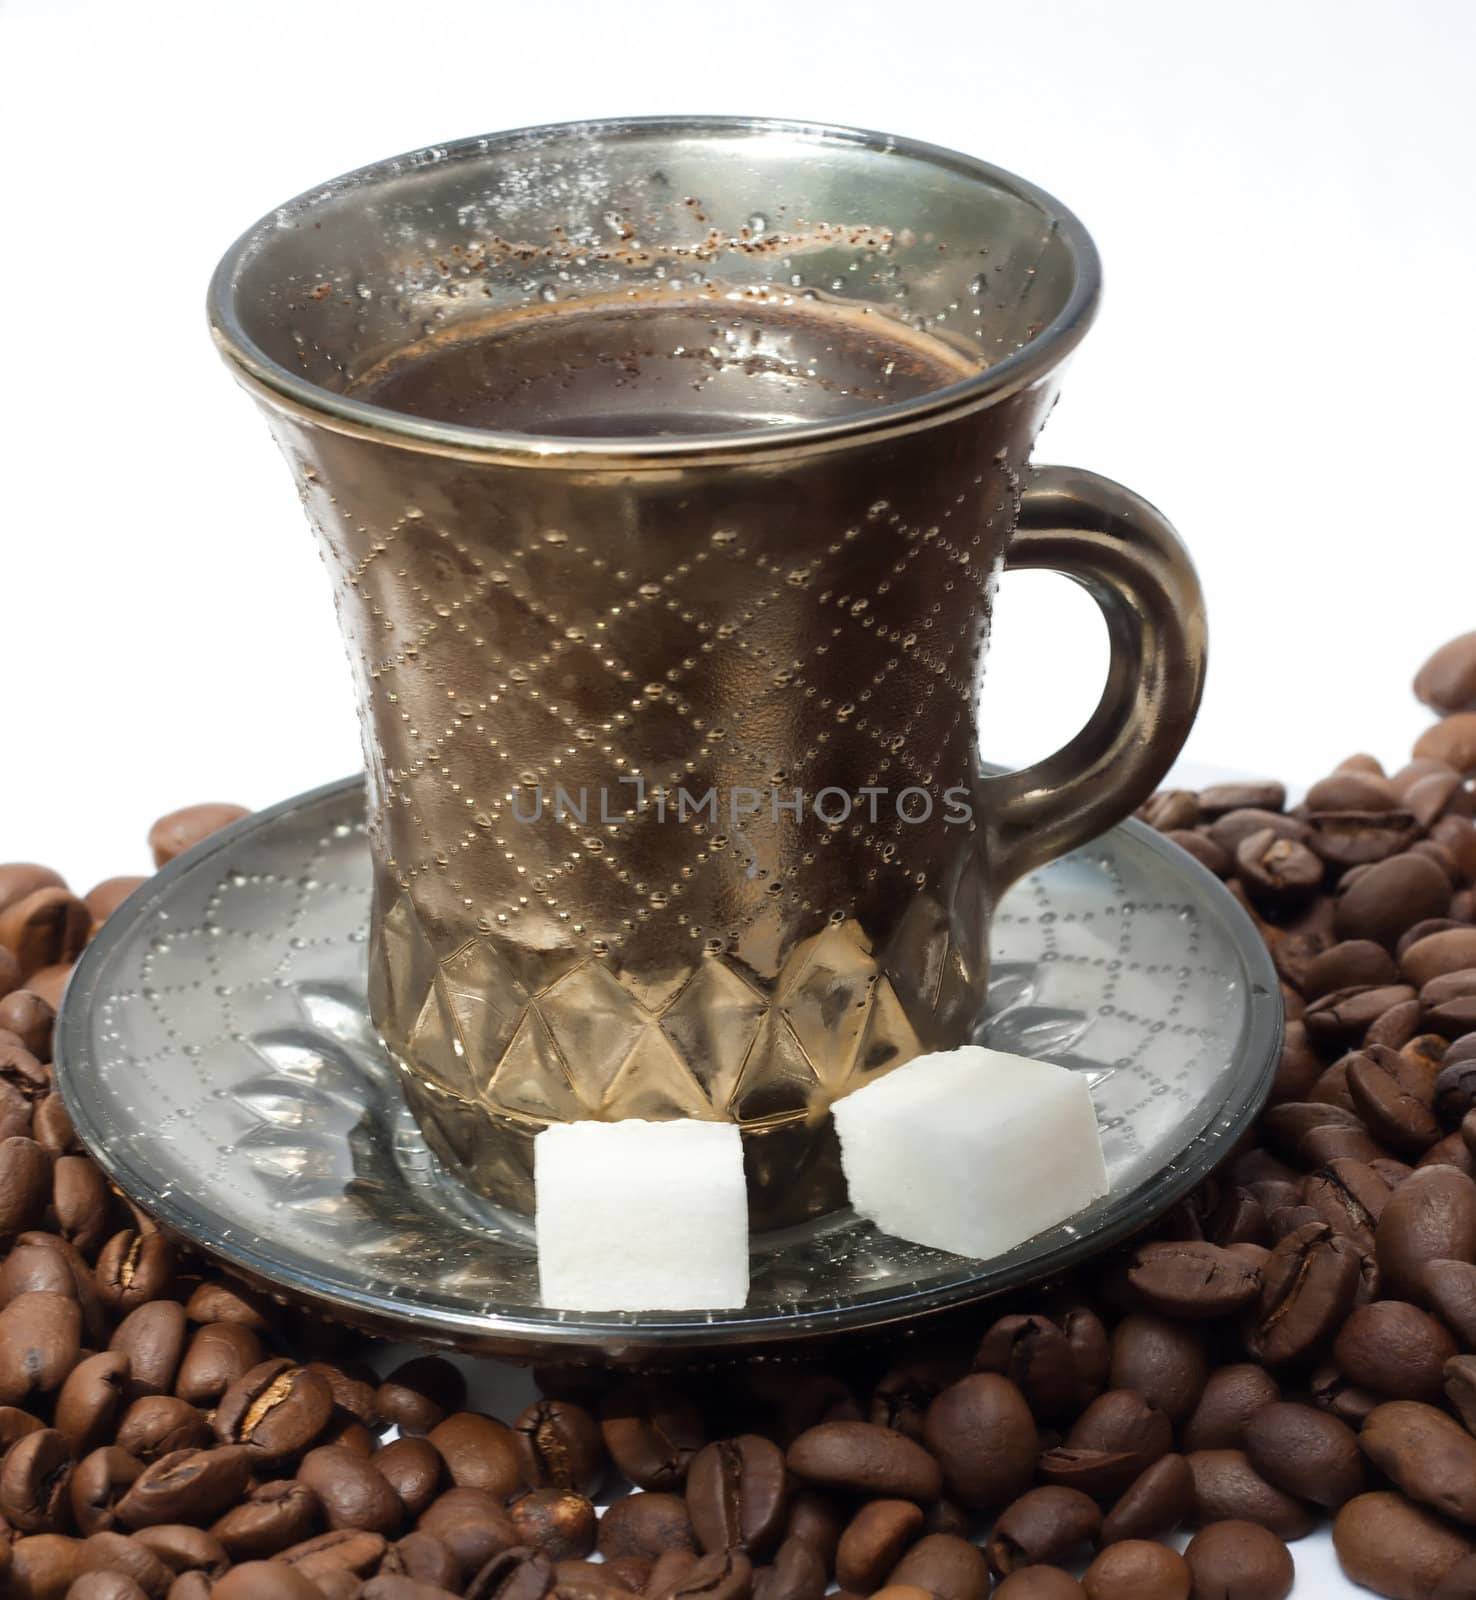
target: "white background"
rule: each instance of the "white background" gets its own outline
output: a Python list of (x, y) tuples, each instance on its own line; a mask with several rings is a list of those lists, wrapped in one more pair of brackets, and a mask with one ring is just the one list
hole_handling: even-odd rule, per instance
[[(0, 0), (0, 305), (3, 309), (0, 526), (0, 854), (52, 861), (83, 888), (105, 873), (146, 870), (146, 826), (157, 813), (200, 798), (264, 805), (356, 767), (358, 739), (326, 587), (288, 477), (252, 408), (221, 369), (205, 333), (202, 296), (214, 260), (248, 221), (321, 178), (402, 149), (502, 127), (579, 116), (690, 110), (784, 115), (878, 126), (964, 149), (1035, 179), (1083, 216), (1106, 258), (1107, 299), (1037, 454), (1105, 471), (1147, 494), (1176, 521), (1195, 555), (1209, 599), (1213, 661), (1192, 759), (1308, 780), (1359, 746), (1398, 764), (1424, 720), (1406, 685), (1431, 644), (1476, 625), (1476, 536), (1467, 481), (1472, 429), (1476, 8), (1456, 0), (1237, 0), (1054, 0), (786, 5), (523, 3), (92, 4), (90, 0)], [(1006, 579), (986, 700), (991, 754), (1027, 759), (1062, 741), (1094, 703), (1104, 652), (1092, 606), (1064, 582)], [(1338, 1591), (1332, 1567), (1303, 1544), (1300, 1594)]]

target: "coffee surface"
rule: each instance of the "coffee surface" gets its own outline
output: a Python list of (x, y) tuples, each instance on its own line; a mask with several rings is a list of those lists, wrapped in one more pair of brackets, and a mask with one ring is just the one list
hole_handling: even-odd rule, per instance
[(662, 438), (740, 432), (840, 418), (919, 397), (975, 374), (983, 363), (939, 337), (917, 332), (877, 308), (794, 297), (732, 293), (656, 301), (627, 297), (540, 306), (457, 325), (391, 354), (352, 383), (352, 397), (427, 420), (506, 432), (574, 438)]

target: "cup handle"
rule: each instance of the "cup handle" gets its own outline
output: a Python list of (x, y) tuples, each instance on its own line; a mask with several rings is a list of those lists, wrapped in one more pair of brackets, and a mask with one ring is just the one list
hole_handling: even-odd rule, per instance
[(1206, 662), (1206, 625), (1202, 593), (1190, 558), (1170, 523), (1151, 504), (1110, 479), (1074, 467), (1044, 466), (1026, 472), (1017, 528), (1005, 558), (1006, 570), (1049, 569), (1071, 577), (1090, 593), (1104, 613), (1111, 652), (1106, 686), (1090, 721), (1070, 742), (1045, 760), (1019, 771), (975, 779), (975, 796), (988, 833), (992, 887), (996, 899), (1016, 878), (1084, 843), (1129, 815), (1152, 793), (1184, 744), (1200, 701)]

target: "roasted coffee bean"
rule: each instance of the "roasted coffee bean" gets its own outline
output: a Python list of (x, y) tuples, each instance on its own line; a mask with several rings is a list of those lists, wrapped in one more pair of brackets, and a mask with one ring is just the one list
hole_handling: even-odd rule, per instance
[(1246, 1426), (1244, 1449), (1253, 1467), (1271, 1484), (1298, 1498), (1333, 1510), (1363, 1490), (1363, 1474), (1358, 1437), (1349, 1426), (1330, 1413), (1292, 1402), (1276, 1402), (1257, 1411)]
[(770, 1414), (770, 1424), (767, 1430), (785, 1450), (802, 1433), (824, 1422), (863, 1420), (863, 1411), (853, 1389), (838, 1376), (813, 1369), (785, 1368), (751, 1374), (749, 1382), (760, 1412)]
[(255, 1462), (273, 1466), (300, 1454), (321, 1436), (333, 1413), (332, 1396), (324, 1379), (287, 1359), (277, 1358), (256, 1364), (229, 1384), (219, 1401), (213, 1420), (215, 1436), (224, 1444), (243, 1446)]
[(400, 1530), (404, 1515), (404, 1507), (388, 1481), (371, 1462), (349, 1450), (334, 1446), (309, 1450), (298, 1466), (297, 1477), (317, 1494), (328, 1528), (333, 1531), (348, 1529), (373, 1532), (393, 1538)]
[(224, 1321), (241, 1322), (260, 1334), (269, 1335), (276, 1331), (279, 1319), (277, 1310), (267, 1298), (242, 1284), (212, 1281), (201, 1282), (185, 1304), (189, 1321), (201, 1324)]
[(699, 1547), (684, 1499), (676, 1494), (656, 1491), (627, 1497), (611, 1505), (600, 1519), (597, 1546), (603, 1557), (635, 1556), (652, 1562), (669, 1549), (686, 1549), (697, 1552)]
[[(873, 1387), (866, 1420), (902, 1433), (915, 1441), (921, 1441), (923, 1421), (927, 1408), (940, 1392), (964, 1374), (965, 1364), (954, 1354), (923, 1353), (907, 1356), (888, 1369)], [(991, 1354), (999, 1355), (1007, 1341), (996, 1340)], [(988, 1344), (995, 1330), (991, 1328), (984, 1341)], [(986, 1363), (980, 1370), (997, 1370)]]
[[(514, 1549), (492, 1559), (469, 1583), (465, 1592), (468, 1600), (542, 1600), (552, 1592), (555, 1579), (554, 1563), (548, 1558), (526, 1549)], [(730, 1600), (743, 1600), (739, 1595)]]
[(754, 1573), (754, 1600), (820, 1600), (829, 1584), (824, 1567), (813, 1549), (801, 1539), (786, 1539), (776, 1551), (772, 1561)]
[(53, 1168), (52, 1203), (59, 1232), (80, 1251), (89, 1257), (94, 1254), (108, 1236), (112, 1196), (97, 1166), (86, 1155), (65, 1155), (56, 1160)]
[(1418, 998), (1404, 1001), (1382, 1013), (1366, 1030), (1363, 1042), (1366, 1047), (1381, 1046), (1398, 1050), (1415, 1037), (1424, 1021), (1424, 1008)]
[(1429, 934), (1408, 946), (1401, 954), (1399, 964), (1404, 981), (1420, 988), (1440, 977), (1476, 967), (1476, 928), (1453, 926)]
[(1461, 1560), (1448, 1570), (1432, 1592), (1431, 1600), (1476, 1600), (1476, 1553)]
[(418, 1531), (432, 1535), (446, 1545), (465, 1572), (475, 1572), (495, 1555), (517, 1546), (516, 1532), (501, 1502), (481, 1490), (453, 1488), (441, 1494), (420, 1517), (417, 1525)]
[(1128, 1275), (1132, 1287), (1157, 1312), (1184, 1320), (1201, 1320), (1226, 1315), (1259, 1298), (1261, 1286), (1259, 1272), (1242, 1259), (1217, 1246), (1203, 1241), (1149, 1243), (1138, 1248), (1131, 1258)]
[(36, 1226), (44, 1214), (51, 1196), (52, 1160), (40, 1144), (30, 1137), (15, 1135), (0, 1142), (0, 1242)]
[(231, 1561), (224, 1548), (209, 1532), (183, 1524), (162, 1524), (135, 1531), (130, 1537), (134, 1543), (153, 1552), (172, 1572), (201, 1571), (213, 1577), (221, 1576)]
[(117, 1352), (99, 1352), (80, 1361), (67, 1377), (58, 1393), (54, 1415), (56, 1427), (64, 1437), (74, 1457), (85, 1455), (111, 1436), (124, 1404), (124, 1392), (128, 1369), (127, 1357)]
[(1189, 1600), (1191, 1583), (1190, 1570), (1184, 1558), (1169, 1547), (1148, 1541), (1134, 1540), (1117, 1543), (1102, 1551), (1088, 1568), (1081, 1581), (1088, 1600)]
[(146, 1590), (127, 1574), (109, 1569), (83, 1571), (66, 1591), (67, 1600), (151, 1600), (151, 1595), (163, 1595), (163, 1590)]
[(373, 1454), (376, 1442), (374, 1435), (356, 1418), (335, 1408), (326, 1427), (317, 1437), (315, 1443), (316, 1447), (339, 1447), (367, 1461)]
[(1212, 785), (1200, 791), (1199, 799), (1202, 815), (1212, 820), (1223, 816), (1227, 813), (1246, 808), (1253, 808), (1275, 814), (1282, 813), (1286, 802), (1286, 790), (1284, 785), (1274, 780), (1252, 782), (1240, 781)]
[(1184, 1455), (1171, 1454), (1160, 1458), (1136, 1478), (1120, 1496), (1102, 1522), (1098, 1542), (1103, 1546), (1129, 1539), (1161, 1538), (1171, 1533), (1190, 1519), (1194, 1503), (1194, 1481), (1192, 1472)]
[(117, 1443), (131, 1454), (146, 1463), (176, 1451), (204, 1448), (215, 1442), (209, 1419), (198, 1409), (173, 1396), (158, 1395), (145, 1397), (132, 1403), (124, 1414), (118, 1428)]
[(319, 1360), (306, 1363), (303, 1370), (320, 1378), (328, 1388), (334, 1405), (338, 1412), (348, 1414), (371, 1430), (381, 1427), (384, 1420), (379, 1413), (377, 1399), (378, 1379), (371, 1369), (363, 1369), (363, 1373), (348, 1370), (345, 1366)]
[(146, 1546), (125, 1535), (109, 1531), (92, 1535), (84, 1543), (80, 1559), (83, 1572), (89, 1574), (110, 1573), (124, 1575), (136, 1585), (139, 1591), (155, 1600), (165, 1594), (175, 1574), (159, 1557)]
[(828, 1587), (829, 1577), (828, 1568), (816, 1549), (805, 1540), (789, 1537), (780, 1544), (771, 1563), (756, 1570), (754, 1577), (754, 1600), (821, 1600)]
[(210, 1600), (324, 1600), (322, 1592), (310, 1579), (280, 1562), (248, 1562), (231, 1569), (210, 1592)]
[(117, 1445), (98, 1447), (79, 1460), (71, 1473), (69, 1491), (72, 1515), (77, 1528), (84, 1535), (111, 1530), (116, 1524), (116, 1508), (119, 1501), (142, 1473), (144, 1464)]
[(1193, 790), (1159, 790), (1139, 807), (1138, 815), (1151, 827), (1161, 832), (1192, 829), (1199, 823), (1201, 814), (1198, 796)]
[(1474, 1553), (1472, 1543), (1442, 1520), (1397, 1493), (1379, 1491), (1355, 1497), (1340, 1510), (1333, 1525), (1333, 1542), (1343, 1572), (1352, 1580), (1394, 1600), (1429, 1600), (1441, 1578), (1459, 1561)]
[(92, 917), (85, 904), (64, 888), (52, 885), (37, 888), (0, 910), (0, 944), (13, 955), (22, 982), (44, 967), (72, 962), (82, 950), (91, 927)]
[(1077, 1377), (1076, 1405), (1084, 1407), (1106, 1387), (1111, 1360), (1111, 1346), (1106, 1327), (1100, 1315), (1088, 1306), (1070, 1305), (1056, 1312), (1052, 1317), (1064, 1331), (1071, 1349)]
[(555, 1560), (584, 1558), (592, 1553), (595, 1547), (597, 1517), (593, 1501), (567, 1490), (547, 1488), (530, 1491), (512, 1502), (509, 1512), (520, 1545), (546, 1554)]
[(1416, 1155), (1440, 1138), (1441, 1129), (1433, 1114), (1433, 1080), (1426, 1080), (1393, 1049), (1375, 1045), (1349, 1057), (1347, 1080), (1355, 1110), (1376, 1138), (1393, 1150)]
[(1416, 993), (1409, 985), (1395, 985), (1340, 989), (1322, 997), (1307, 1007), (1302, 1019), (1310, 1038), (1322, 1046), (1349, 1047), (1361, 1041), (1367, 1029), (1390, 1009), (1417, 998)]
[(1469, 778), (1476, 773), (1476, 712), (1458, 711), (1445, 716), (1417, 739), (1413, 748), (1415, 755), (1443, 762)]
[(912, 1501), (880, 1499), (863, 1504), (844, 1532), (838, 1547), (836, 1577), (842, 1588), (857, 1595), (868, 1595), (882, 1586), (907, 1550), (923, 1534), (924, 1512)]
[(1473, 1161), (1471, 1152), (1461, 1133), (1458, 1131), (1447, 1136), (1424, 1153), (1417, 1164), (1416, 1170), (1438, 1165), (1453, 1167), (1468, 1177), (1476, 1178), (1476, 1165)]
[(1183, 1426), (1182, 1442), (1186, 1450), (1242, 1447), (1246, 1424), (1256, 1412), (1280, 1399), (1280, 1389), (1274, 1377), (1262, 1367), (1247, 1362), (1220, 1367), (1211, 1374), (1199, 1402)]
[(250, 814), (244, 807), (226, 803), (203, 803), (183, 808), (158, 819), (149, 830), (148, 841), (156, 867), (162, 867), (210, 835)]
[(426, 1439), (413, 1436), (402, 1436), (377, 1450), (370, 1458), (371, 1463), (390, 1484), (410, 1517), (418, 1517), (433, 1501), (440, 1490), (444, 1476), (444, 1464), (439, 1454)]
[(220, 1399), (232, 1383), (260, 1364), (262, 1355), (261, 1341), (254, 1331), (238, 1323), (214, 1323), (200, 1326), (190, 1340), (176, 1376), (175, 1393), (191, 1404), (209, 1406)]
[(1295, 1574), (1293, 1558), (1284, 1541), (1258, 1524), (1242, 1520), (1228, 1520), (1205, 1525), (1192, 1539), (1183, 1554), (1190, 1570), (1194, 1600), (1283, 1600), (1292, 1590)]
[(40, 996), (26, 989), (18, 989), (0, 999), (0, 1029), (15, 1036), (23, 1049), (44, 1063), (51, 1059), (51, 1041), (56, 1012), (54, 1008)]
[(432, 1429), (427, 1437), (445, 1461), (450, 1479), (459, 1487), (483, 1489), (500, 1500), (507, 1500), (523, 1486), (518, 1441), (512, 1430), (497, 1420), (477, 1413), (462, 1412), (452, 1414)]
[(118, 1523), (131, 1529), (158, 1523), (186, 1522), (201, 1525), (215, 1520), (226, 1508), (240, 1498), (252, 1473), (250, 1453), (239, 1446), (220, 1446), (211, 1450), (182, 1450), (163, 1457), (148, 1466), (117, 1504)]
[(1135, 1313), (1123, 1319), (1114, 1332), (1111, 1343), (1111, 1362), (1108, 1379), (1111, 1389), (1135, 1391), (1175, 1423), (1187, 1417), (1197, 1403), (1207, 1381), (1208, 1369), (1203, 1338), (1199, 1331), (1175, 1320), (1150, 1313)]
[[(1039, 1465), (1046, 1480), (1078, 1488), (1096, 1498), (1113, 1498), (1125, 1490), (1145, 1469), (1172, 1449), (1172, 1428), (1167, 1415), (1134, 1390), (1112, 1389), (1097, 1397), (1074, 1422), (1062, 1447), (1046, 1452)], [(1067, 1458), (1073, 1454), (1087, 1459), (1088, 1481), (1076, 1481), (1079, 1476)]]
[(787, 1496), (785, 1457), (775, 1444), (759, 1435), (748, 1434), (704, 1446), (692, 1459), (687, 1476), (686, 1496), (689, 1513), (703, 1551), (710, 1552), (741, 1548), (756, 1560), (764, 1560), (776, 1547), (784, 1530)]
[(1391, 1399), (1438, 1400), (1442, 1389), (1445, 1363), (1457, 1354), (1455, 1342), (1442, 1324), (1415, 1305), (1397, 1300), (1383, 1300), (1355, 1308), (1341, 1328), (1333, 1347), (1334, 1358), (1342, 1372), (1359, 1386)]
[(1356, 1431), (1370, 1412), (1383, 1402), (1383, 1397), (1359, 1387), (1346, 1377), (1332, 1361), (1321, 1364), (1313, 1370), (1307, 1382), (1310, 1401), (1318, 1410), (1325, 1411), (1343, 1421)]
[(1435, 1259), (1425, 1262), (1420, 1272), (1418, 1297), (1451, 1332), (1465, 1351), (1476, 1350), (1476, 1265), (1465, 1261)]
[(1445, 714), (1476, 710), (1476, 631), (1454, 638), (1434, 651), (1417, 672), (1413, 687), (1418, 699), (1438, 713)]
[(389, 1545), (383, 1536), (370, 1530), (343, 1529), (317, 1535), (285, 1550), (276, 1559), (319, 1584), (332, 1574), (350, 1574), (363, 1577), (379, 1566)]
[(32, 1135), (53, 1156), (74, 1155), (78, 1153), (75, 1131), (60, 1094), (53, 1090), (39, 1099), (34, 1106)]
[[(1009, 1577), (995, 1591), (993, 1600), (1085, 1600), (1085, 1590), (1068, 1572), (1053, 1566), (1032, 1566), (1020, 1570)], [(903, 1600), (903, 1591), (890, 1589), (882, 1592), (888, 1596), (896, 1594), (899, 1600)], [(908, 1590), (905, 1600), (915, 1600), (915, 1592)]]
[(1199, 864), (1219, 878), (1228, 877), (1234, 867), (1234, 859), (1230, 852), (1205, 833), (1189, 830), (1176, 829), (1166, 831), (1165, 837), (1197, 860)]
[(66, 882), (55, 870), (40, 864), (28, 862), (0, 863), (0, 909), (7, 909), (41, 888), (67, 888)]
[(1194, 1480), (1194, 1520), (1200, 1524), (1224, 1520), (1245, 1520), (1255, 1522), (1288, 1541), (1303, 1538), (1316, 1526), (1316, 1517), (1306, 1506), (1259, 1475), (1243, 1450), (1212, 1450), (1189, 1453), (1186, 1458)]
[(323, 1521), (318, 1495), (306, 1484), (293, 1478), (270, 1481), (251, 1490), (247, 1499), (225, 1511), (215, 1522), (210, 1531), (232, 1561), (265, 1560), (304, 1541), (317, 1531)]
[(116, 1233), (104, 1244), (98, 1258), (95, 1274), (97, 1292), (103, 1303), (119, 1313), (127, 1314), (147, 1301), (164, 1297), (172, 1286), (175, 1267), (174, 1247), (162, 1235), (129, 1228)]
[(405, 1576), (380, 1573), (355, 1591), (355, 1600), (455, 1600), (454, 1595), (440, 1586), (425, 1583)]
[[(1040, 1443), (1033, 1415), (1019, 1389), (1006, 1378), (994, 1373), (972, 1373), (942, 1391), (930, 1406), (924, 1420), (923, 1441), (941, 1470), (949, 1494), (969, 1509), (984, 1510), (1005, 1505), (1021, 1494), (1030, 1482)], [(923, 1468), (910, 1489), (897, 1489), (899, 1496), (926, 1502), (938, 1497), (930, 1475)]]
[(571, 1402), (544, 1399), (527, 1407), (513, 1423), (518, 1455), (525, 1482), (532, 1488), (555, 1487), (590, 1496), (598, 1491), (606, 1473), (606, 1456), (599, 1426), (585, 1409)]
[(77, 1301), (67, 1296), (38, 1292), (21, 1293), (0, 1311), (0, 1405), (24, 1405), (29, 1397), (55, 1394), (79, 1358), (82, 1320)]
[[(931, 1502), (943, 1492), (943, 1475), (938, 1461), (917, 1443), (894, 1431), (864, 1422), (833, 1422), (820, 1424), (800, 1435), (789, 1448), (786, 1459), (790, 1470), (805, 1483), (861, 1494), (913, 1500), (923, 1505)], [(994, 1384), (1007, 1383), (990, 1375), (976, 1375), (977, 1380)], [(929, 1421), (946, 1396), (947, 1390), (929, 1411)]]
[(1335, 924), (1342, 939), (1369, 939), (1391, 949), (1404, 929), (1421, 920), (1444, 915), (1450, 901), (1451, 883), (1438, 866), (1424, 857), (1407, 851), (1371, 865), (1353, 882), (1341, 888), (1336, 901)]
[(181, 1359), (187, 1330), (186, 1310), (177, 1301), (155, 1300), (141, 1305), (126, 1315), (112, 1336), (108, 1349), (124, 1354), (129, 1360), (128, 1392), (131, 1398), (171, 1393)]
[(601, 1430), (606, 1448), (618, 1468), (637, 1486), (650, 1490), (681, 1490), (693, 1459), (707, 1441), (700, 1410), (679, 1392), (650, 1384), (625, 1385), (608, 1396), (601, 1410)]
[(8, 1449), (0, 1466), (0, 1510), (12, 1526), (27, 1533), (57, 1533), (67, 1531), (68, 1491), (74, 1462), (65, 1437), (55, 1429), (43, 1429), (25, 1435)]
[(712, 1553), (698, 1559), (685, 1577), (668, 1591), (671, 1600), (748, 1600), (753, 1590), (754, 1572), (749, 1558), (741, 1551), (732, 1550)]
[(402, 1364), (385, 1378), (376, 1392), (374, 1403), (377, 1414), (396, 1426), (402, 1434), (423, 1435), (464, 1405), (466, 1396), (465, 1380), (458, 1368), (440, 1357), (421, 1357)]
[(1272, 1087), (1271, 1098), (1273, 1102), (1289, 1101), (1302, 1102), (1323, 1069), (1323, 1060), (1309, 1042), (1304, 1023), (1299, 1020), (1287, 1019), (1277, 1073)]
[(810, 1545), (820, 1557), (828, 1574), (832, 1570), (839, 1541), (849, 1516), (839, 1495), (805, 1485), (790, 1495), (783, 1538), (785, 1542), (794, 1539)]
[(1476, 1438), (1441, 1410), (1426, 1404), (1397, 1401), (1378, 1406), (1367, 1419), (1356, 1441), (1371, 1462), (1412, 1499), (1464, 1524), (1476, 1523)]
[(1338, 990), (1358, 987), (1390, 985), (1399, 981), (1400, 969), (1383, 945), (1367, 940), (1345, 940), (1329, 948), (1310, 963), (1301, 987), (1305, 998), (1311, 1001)]
[(1226, 811), (1211, 821), (1204, 831), (1208, 838), (1231, 858), (1232, 866), (1240, 845), (1244, 840), (1261, 831), (1269, 830), (1278, 837), (1303, 840), (1308, 836), (1308, 826), (1302, 820), (1263, 808), (1248, 806)]
[[(1102, 1512), (1091, 1498), (1077, 1490), (1047, 1485), (1026, 1491), (999, 1515), (985, 1550), (991, 1569), (1000, 1578), (1025, 1565), (1058, 1562), (1073, 1555), (1078, 1548), (1095, 1541), (1102, 1527)], [(842, 1574), (837, 1574), (844, 1587), (852, 1587)]]
[(1389, 780), (1380, 774), (1355, 770), (1341, 770), (1311, 785), (1303, 800), (1309, 813), (1359, 810), (1377, 812), (1398, 809), (1401, 796)]
[(381, 1575), (402, 1575), (432, 1586), (455, 1590), (461, 1586), (461, 1568), (447, 1547), (433, 1536), (417, 1530), (406, 1535), (387, 1549), (380, 1567)]
[(45, 1426), (39, 1419), (17, 1407), (0, 1407), (0, 1461), (8, 1449), (21, 1438), (40, 1430)]
[(1235, 859), (1239, 881), (1258, 905), (1274, 910), (1288, 907), (1305, 899), (1320, 887), (1326, 870), (1323, 860), (1299, 840), (1279, 836), (1269, 828), (1248, 835), (1236, 848)]
[(1064, 1328), (1042, 1315), (1012, 1315), (998, 1319), (986, 1333), (977, 1350), (973, 1364), (975, 1371), (996, 1373), (1008, 1379), (1020, 1390), (1035, 1417), (1049, 1419), (1066, 1415), (1079, 1403), (1081, 1385), (1074, 1351)]
[(81, 1575), (80, 1565), (82, 1541), (59, 1535), (46, 1534), (18, 1538), (10, 1548), (10, 1567), (6, 1577), (15, 1600), (62, 1600), (71, 1584)]
[(1335, 1233), (1350, 1241), (1361, 1254), (1373, 1255), (1375, 1247), (1375, 1229), (1391, 1188), (1370, 1165), (1356, 1161), (1338, 1160), (1307, 1176), (1303, 1186), (1303, 1200)]
[(914, 1544), (888, 1578), (888, 1588), (903, 1585), (924, 1589), (938, 1600), (982, 1600), (988, 1594), (991, 1580), (988, 1563), (982, 1551), (968, 1540), (950, 1535), (937, 1534), (926, 1536)]
[(1314, 1223), (1295, 1229), (1278, 1243), (1262, 1270), (1262, 1296), (1247, 1340), (1252, 1354), (1270, 1366), (1301, 1360), (1332, 1337), (1352, 1306), (1360, 1281), (1359, 1257), (1353, 1245), (1334, 1235), (1325, 1223)]

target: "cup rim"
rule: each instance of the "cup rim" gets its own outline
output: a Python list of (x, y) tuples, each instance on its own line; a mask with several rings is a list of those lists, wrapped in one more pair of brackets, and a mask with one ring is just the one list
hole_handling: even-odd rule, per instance
[[(216, 266), (207, 293), (207, 314), (217, 349), (249, 390), (269, 403), (336, 431), (390, 442), (413, 449), (471, 460), (497, 459), (523, 465), (662, 468), (708, 460), (780, 456), (905, 432), (995, 403), (1040, 381), (1070, 355), (1094, 319), (1101, 292), (1100, 257), (1082, 221), (1045, 190), (997, 166), (940, 145), (840, 124), (747, 116), (663, 115), (564, 121), (463, 138), (374, 162), (312, 187), (261, 217), (236, 239)], [(236, 288), (240, 272), (267, 237), (324, 202), (419, 167), (482, 158), (517, 141), (550, 138), (575, 131), (608, 138), (654, 133), (745, 132), (862, 146), (883, 155), (901, 154), (1002, 189), (1038, 210), (1070, 249), (1076, 279), (1064, 303), (1028, 344), (966, 378), (916, 397), (832, 419), (743, 431), (657, 438), (615, 435), (577, 438), (495, 430), (428, 420), (333, 392), (274, 360), (251, 338), (237, 313)]]

